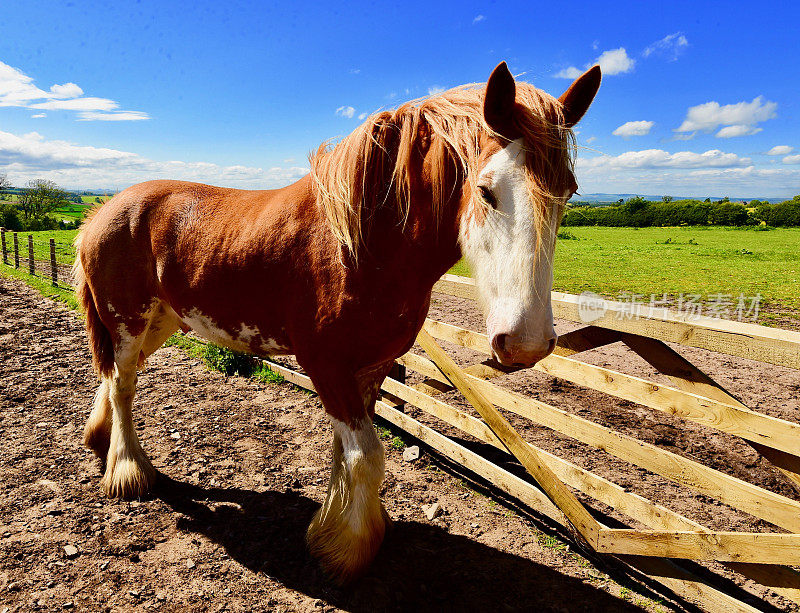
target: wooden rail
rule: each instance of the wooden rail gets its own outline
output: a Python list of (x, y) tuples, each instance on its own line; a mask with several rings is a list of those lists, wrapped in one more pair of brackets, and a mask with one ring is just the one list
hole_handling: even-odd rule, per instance
[[(800, 333), (748, 323), (700, 316), (690, 316), (662, 308), (642, 307), (631, 317), (631, 304), (605, 300), (589, 313), (582, 313), (581, 296), (552, 291), (553, 314), (557, 318), (639, 335), (656, 339), (728, 354), (749, 359), (800, 369)], [(452, 275), (445, 275), (434, 285), (434, 291), (474, 300), (478, 297), (473, 279)], [(587, 314), (592, 318), (587, 321)]]

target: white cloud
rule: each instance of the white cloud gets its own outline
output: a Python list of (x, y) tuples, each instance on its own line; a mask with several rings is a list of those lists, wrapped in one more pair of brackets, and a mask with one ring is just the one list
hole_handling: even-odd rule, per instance
[(84, 111), (79, 114), (79, 121), (131, 121), (146, 120), (150, 118), (147, 113), (136, 111), (116, 111), (110, 112)]
[(31, 118), (44, 118), (46, 117), (46, 113), (39, 113), (31, 115)]
[(680, 32), (676, 32), (666, 36), (662, 39), (653, 43), (643, 50), (642, 55), (646, 58), (654, 54), (667, 56), (672, 61), (676, 60), (681, 52), (689, 45), (688, 41), (684, 35)]
[(710, 150), (703, 153), (698, 153), (687, 151), (672, 153), (659, 149), (648, 149), (637, 151), (629, 151), (616, 156), (604, 155), (591, 158), (579, 158), (577, 164), (579, 168), (591, 169), (676, 168), (728, 167), (737, 166), (745, 166), (751, 163), (750, 158), (741, 157), (733, 153), (726, 153), (719, 150)]
[(446, 88), (438, 85), (434, 85), (430, 87), (427, 89), (429, 95), (434, 95), (439, 94), (445, 91), (447, 89)]
[(83, 89), (74, 83), (70, 82), (62, 85), (55, 84), (50, 87), (50, 90), (54, 97), (61, 98), (76, 98), (84, 94)]
[(778, 155), (786, 155), (791, 153), (794, 149), (794, 147), (785, 145), (776, 145), (770, 149), (767, 153), (767, 155), (775, 156)]
[[(119, 104), (113, 100), (97, 97), (83, 97), (84, 91), (76, 84), (71, 82), (51, 85), (48, 92), (36, 86), (33, 79), (20, 70), (0, 61), (0, 107), (19, 107), (43, 110), (91, 111), (112, 111), (118, 108)], [(140, 120), (149, 118), (146, 113), (139, 111), (118, 111), (118, 115), (114, 119), (118, 121), (123, 120)], [(39, 117), (44, 115), (39, 113), (33, 117)], [(90, 120), (82, 116), (80, 120)]]
[(789, 155), (783, 158), (782, 161), (785, 164), (800, 164), (800, 154), (796, 154), (794, 155)]
[(353, 118), (355, 111), (354, 107), (350, 106), (341, 106), (336, 109), (335, 114), (342, 117), (349, 118)]
[(226, 166), (205, 162), (155, 161), (134, 153), (105, 148), (78, 145), (64, 141), (46, 139), (36, 132), (20, 135), (0, 131), (0, 171), (6, 173), (13, 184), (21, 185), (31, 179), (44, 178), (51, 179), (67, 189), (111, 188), (122, 187), (145, 180), (160, 178), (172, 178), (241, 187), (251, 187), (276, 188), (290, 183), (309, 173), (307, 168), (295, 166), (264, 169), (239, 165)]
[(472, 24), (474, 25), (480, 22), (485, 20), (485, 16), (481, 14), (479, 14), (472, 20)]
[(604, 192), (609, 193), (635, 193), (650, 194), (667, 193), (684, 196), (700, 196), (723, 195), (747, 197), (790, 197), (795, 194), (800, 183), (800, 166), (756, 167), (750, 158), (716, 150), (712, 150), (701, 153), (682, 151), (672, 153), (658, 149), (630, 151), (615, 156), (607, 155), (577, 158), (576, 173), (582, 193)]
[(711, 132), (718, 127), (724, 126), (715, 136), (723, 138), (753, 134), (761, 130), (755, 124), (774, 118), (776, 114), (777, 103), (764, 100), (762, 96), (758, 96), (750, 102), (740, 102), (735, 104), (721, 105), (717, 101), (712, 101), (689, 108), (685, 119), (676, 132), (681, 133), (699, 131)]
[(563, 78), (574, 79), (581, 75), (584, 71), (594, 65), (599, 65), (604, 76), (609, 76), (631, 72), (635, 65), (635, 60), (629, 57), (624, 47), (605, 51), (593, 62), (587, 63), (582, 71), (573, 65), (558, 72), (555, 76), (559, 78)]
[(363, 112), (358, 115), (358, 119), (363, 121), (367, 116), (368, 114), (367, 112)]
[(575, 79), (585, 72), (574, 66), (570, 66), (562, 70), (555, 74), (555, 77), (558, 78)]
[(755, 134), (764, 130), (762, 128), (740, 124), (727, 126), (719, 130), (715, 136), (718, 138), (728, 138), (737, 137)]
[(654, 125), (654, 121), (639, 120), (641, 121), (630, 121), (623, 124), (614, 130), (612, 134), (626, 138), (634, 136), (641, 136), (649, 134), (650, 131)]
[(586, 143), (590, 144), (596, 140), (597, 140), (597, 137), (595, 136), (591, 136), (586, 139)]
[(114, 101), (109, 99), (94, 97), (84, 97), (79, 98), (60, 100), (50, 100), (45, 102), (29, 104), (27, 108), (51, 110), (93, 111), (110, 111), (115, 109), (119, 105)]
[(621, 48), (612, 50), (608, 50), (602, 53), (597, 59), (595, 63), (599, 65), (604, 75), (612, 75), (630, 72), (633, 68), (635, 64), (635, 60), (631, 59), (627, 54), (625, 48)]
[(357, 68), (353, 68), (349, 70), (350, 75), (351, 74), (359, 74), (361, 71), (361, 69)]

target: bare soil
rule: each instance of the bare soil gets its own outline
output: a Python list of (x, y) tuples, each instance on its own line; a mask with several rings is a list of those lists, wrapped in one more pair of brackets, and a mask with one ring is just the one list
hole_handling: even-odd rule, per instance
[[(173, 347), (157, 351), (140, 376), (134, 416), (143, 446), (163, 476), (151, 499), (127, 502), (106, 499), (99, 490), (99, 465), (80, 440), (96, 385), (82, 324), (73, 312), (43, 297), (19, 281), (0, 277), (0, 612), (38, 610), (284, 611), (463, 610), (600, 611), (635, 610), (691, 610), (690, 606), (649, 590), (651, 585), (572, 550), (558, 532), (428, 453), (413, 463), (403, 462), (401, 439), (386, 437), (387, 477), (381, 492), (394, 525), (373, 567), (363, 579), (345, 589), (334, 586), (305, 551), (304, 531), (326, 492), (331, 432), (318, 398), (288, 384), (271, 385), (215, 372)], [(732, 437), (677, 427), (661, 415), (531, 373), (507, 376), (507, 385), (710, 464), (790, 496), (795, 495), (775, 471)], [(751, 518), (589, 449), (528, 425), (518, 424), (530, 439), (715, 528), (768, 529)], [(728, 387), (755, 409), (797, 421), (798, 373), (715, 356)], [(480, 317), (466, 301), (437, 297), (431, 313), (441, 319), (480, 329)], [(761, 600), (750, 598), (758, 607), (787, 607), (785, 600), (731, 575), (730, 590), (740, 584)], [(632, 361), (622, 349), (589, 357), (610, 366)], [(444, 512), (429, 521), (421, 505), (439, 503)], [(475, 356), (458, 353), (462, 362), (476, 362)]]

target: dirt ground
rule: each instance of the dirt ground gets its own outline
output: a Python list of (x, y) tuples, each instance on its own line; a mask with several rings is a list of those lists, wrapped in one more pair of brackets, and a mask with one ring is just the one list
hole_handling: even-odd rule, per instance
[[(381, 495), (395, 524), (370, 572), (349, 588), (334, 587), (304, 550), (304, 531), (326, 492), (331, 432), (318, 398), (288, 384), (267, 384), (215, 372), (173, 347), (158, 351), (140, 376), (134, 416), (143, 446), (163, 476), (151, 499), (129, 502), (108, 500), (99, 492), (99, 464), (81, 444), (81, 433), (96, 385), (81, 322), (73, 312), (42, 297), (19, 281), (0, 277), (0, 612), (39, 610), (287, 611), (462, 610), (561, 611), (688, 610), (692, 607), (651, 591), (649, 585), (571, 550), (559, 534), (425, 452), (413, 464), (402, 460), (403, 441), (386, 436), (387, 476)], [(507, 377), (509, 386), (628, 432), (653, 437), (652, 442), (688, 455), (793, 497), (784, 481), (736, 439), (699, 428), (684, 433), (660, 415), (528, 373)], [(559, 449), (570, 459), (711, 526), (764, 531), (769, 526), (703, 497), (695, 497), (659, 478), (527, 425), (525, 435), (548, 449)], [(722, 382), (754, 408), (797, 421), (798, 373), (720, 358), (720, 367), (736, 377)], [(438, 296), (431, 313), (445, 320), (481, 329), (472, 305)], [(732, 577), (762, 599), (757, 607), (785, 607), (787, 603), (767, 591)], [(612, 367), (631, 358), (617, 349), (588, 358)], [(421, 506), (439, 502), (443, 513), (429, 521)]]

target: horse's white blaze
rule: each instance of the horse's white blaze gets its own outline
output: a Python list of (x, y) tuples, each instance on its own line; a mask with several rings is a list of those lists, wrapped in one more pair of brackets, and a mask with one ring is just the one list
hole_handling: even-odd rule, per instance
[(349, 486), (350, 492), (340, 492), (342, 499), (350, 502), (342, 509), (343, 519), (354, 534), (363, 534), (369, 531), (374, 523), (376, 506), (379, 485), (383, 479), (385, 467), (383, 449), (371, 420), (363, 420), (354, 428), (343, 422), (330, 417), (335, 436), (341, 440), (343, 467), (349, 478), (341, 480), (342, 485)]
[(538, 236), (534, 213), (526, 185), (525, 153), (521, 138), (512, 142), (491, 157), (480, 173), (477, 185), (489, 187), (497, 201), (497, 211), (488, 211), (485, 219), (479, 215), (465, 215), (460, 229), (462, 249), (470, 264), (487, 318), (487, 330), (490, 340), (499, 335), (508, 335), (507, 355), (497, 357), (509, 362), (531, 363), (545, 355), (555, 337), (550, 293), (552, 286), (552, 268), (557, 220), (555, 214), (551, 223), (544, 225), (543, 236)]

